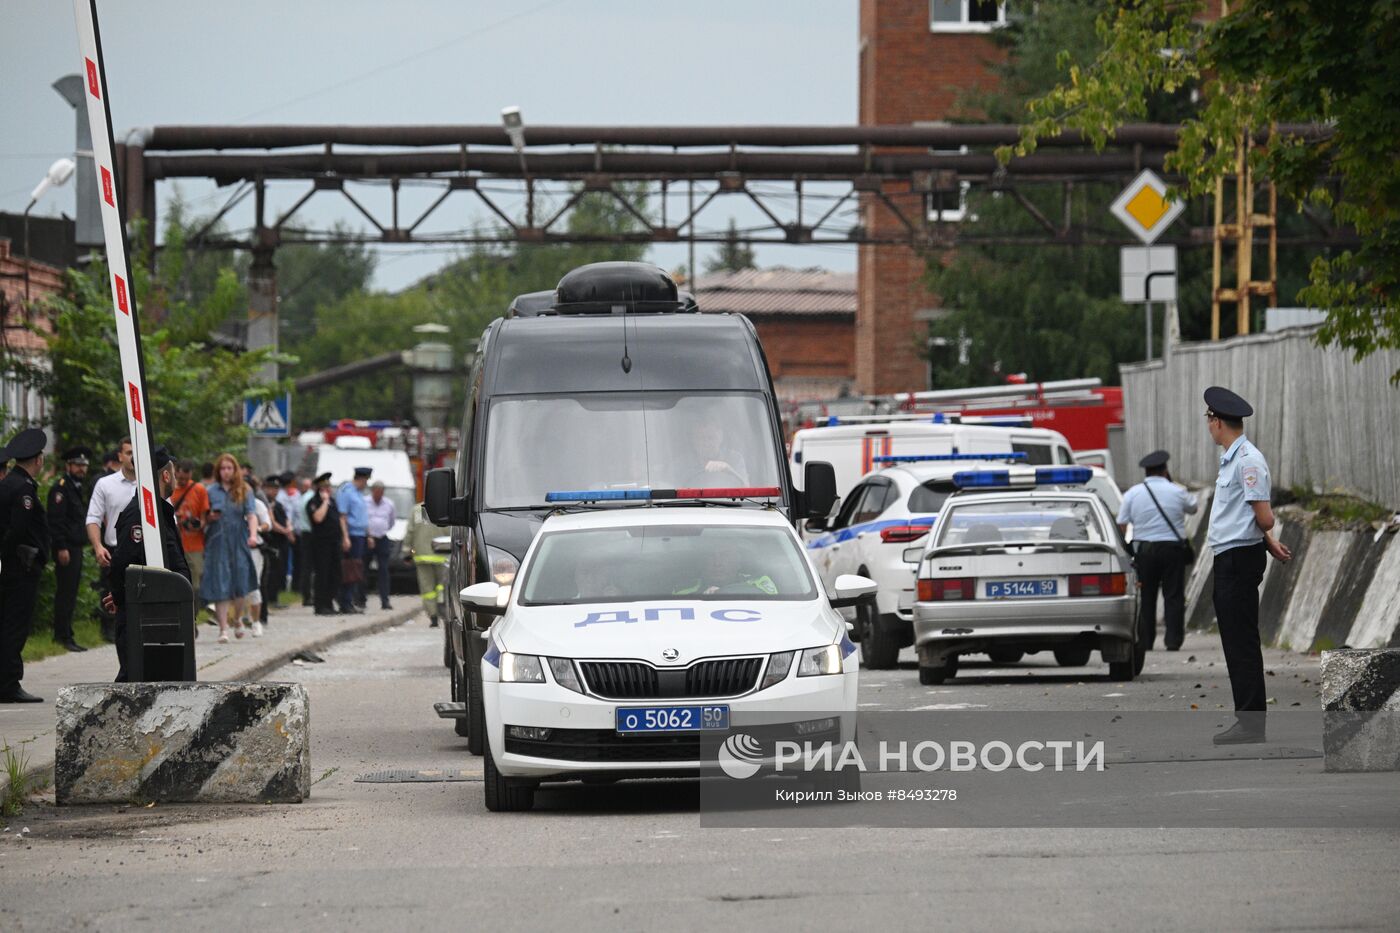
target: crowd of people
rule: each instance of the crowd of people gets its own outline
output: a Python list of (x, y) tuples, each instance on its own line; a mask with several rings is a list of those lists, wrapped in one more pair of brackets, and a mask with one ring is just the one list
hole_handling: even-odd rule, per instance
[[(371, 483), (372, 469), (363, 466), (333, 491), (330, 472), (311, 478), (288, 472), (257, 477), (230, 452), (197, 467), (193, 460), (177, 460), (163, 445), (152, 452), (163, 513), (171, 513), (166, 564), (190, 578), (198, 620), (218, 627), (218, 643), (263, 635), (270, 611), (288, 587), (319, 615), (347, 615), (365, 612), (369, 563), (373, 563), (380, 608), (390, 609), (390, 532), (398, 516), (381, 483)], [(61, 453), (62, 468), (49, 487), (46, 510), (39, 493), (48, 438), (41, 429), (27, 429), (14, 437), (0, 455), (0, 702), (39, 702), (22, 688), (23, 666), (21, 653), (32, 628), (39, 580), (51, 562), (55, 577), (52, 626), (54, 641), (73, 652), (87, 650), (74, 639), (73, 619), (83, 578), (84, 550), (90, 548), (98, 567), (101, 628), (104, 639), (122, 646), (125, 592), (114, 576), (130, 564), (143, 562), (133, 447), (128, 437), (102, 457), (103, 469), (89, 478), (93, 451), (79, 446)]]

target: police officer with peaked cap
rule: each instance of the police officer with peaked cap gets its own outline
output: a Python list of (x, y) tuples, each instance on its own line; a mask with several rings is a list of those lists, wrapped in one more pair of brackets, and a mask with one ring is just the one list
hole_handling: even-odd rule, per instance
[(1267, 534), (1276, 525), (1271, 506), (1271, 483), (1266, 459), (1244, 434), (1243, 419), (1254, 415), (1253, 407), (1236, 393), (1215, 385), (1204, 392), (1208, 430), (1213, 441), (1222, 448), (1206, 543), (1214, 554), (1213, 603), (1232, 688), (1237, 723), (1214, 737), (1215, 745), (1265, 742), (1266, 689), (1258, 620), (1258, 591), (1269, 553), (1282, 562), (1291, 560), (1291, 550)]
[(13, 467), (0, 482), (0, 703), (42, 702), (42, 698), (30, 694), (22, 688), (23, 668), (22, 651), (31, 629), (39, 578), (49, 552), (49, 531), (35, 476), (42, 465), (47, 436), (41, 429), (29, 428), (17, 434), (0, 455), (15, 461)]
[(1173, 482), (1167, 468), (1169, 453), (1164, 450), (1156, 450), (1143, 457), (1138, 464), (1147, 471), (1145, 479), (1125, 492), (1116, 520), (1122, 532), (1132, 525), (1134, 554), (1140, 587), (1140, 622), (1148, 649), (1155, 647), (1157, 598), (1160, 590), (1164, 599), (1165, 617), (1164, 643), (1167, 651), (1178, 651), (1184, 638), (1185, 600), (1185, 569), (1189, 560), (1184, 515), (1197, 512), (1197, 497)]
[(53, 482), (48, 495), (48, 517), (56, 580), (52, 628), (54, 640), (71, 652), (86, 651), (73, 638), (72, 620), (83, 570), (83, 550), (87, 543), (85, 524), (87, 497), (83, 482), (92, 452), (88, 447), (74, 447), (61, 454), (66, 470)]
[[(119, 666), (116, 683), (127, 682), (126, 665), (126, 638), (127, 606), (125, 586), (126, 567), (145, 564), (144, 529), (138, 496), (133, 496), (115, 521), (117, 544), (113, 549), (108, 578), (109, 593), (103, 599), (115, 618), (115, 642)], [(168, 500), (175, 488), (175, 456), (163, 445), (152, 449), (151, 458), (159, 495), (157, 504), (165, 569), (182, 575), (188, 580), (192, 579), (176, 520), (175, 510)]]

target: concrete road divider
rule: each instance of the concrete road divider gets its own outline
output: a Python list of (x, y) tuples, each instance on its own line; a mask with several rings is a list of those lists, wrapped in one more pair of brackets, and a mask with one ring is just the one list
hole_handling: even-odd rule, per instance
[(59, 805), (125, 802), (301, 802), (309, 795), (310, 775), (309, 704), (304, 686), (284, 683), (196, 683), (79, 684), (63, 688), (58, 694), (55, 775), (56, 800)]
[(1344, 650), (1322, 652), (1322, 698), (1324, 710), (1324, 766), (1328, 772), (1377, 771), (1400, 771), (1400, 649)]

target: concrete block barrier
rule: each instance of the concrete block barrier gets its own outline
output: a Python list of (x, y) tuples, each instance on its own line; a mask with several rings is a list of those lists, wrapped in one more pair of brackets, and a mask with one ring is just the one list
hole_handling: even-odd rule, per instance
[(1400, 649), (1346, 650), (1322, 652), (1322, 699), (1324, 711), (1324, 768), (1330, 772), (1379, 771), (1400, 771)]
[(309, 704), (304, 686), (286, 683), (192, 683), (78, 684), (61, 689), (56, 704), (57, 726), (55, 772), (56, 802), (61, 805), (124, 802), (300, 802), (309, 795), (310, 773)]

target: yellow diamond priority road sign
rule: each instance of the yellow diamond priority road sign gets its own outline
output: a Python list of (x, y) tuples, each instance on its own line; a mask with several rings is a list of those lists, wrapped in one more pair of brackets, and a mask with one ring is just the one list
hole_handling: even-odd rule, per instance
[(1110, 211), (1144, 243), (1149, 244), (1156, 240), (1172, 223), (1185, 208), (1184, 202), (1176, 200), (1168, 200), (1166, 196), (1167, 185), (1152, 170), (1144, 170), (1124, 189), (1110, 206)]

